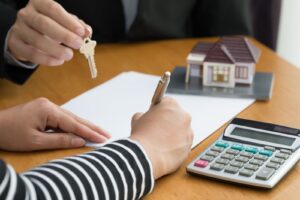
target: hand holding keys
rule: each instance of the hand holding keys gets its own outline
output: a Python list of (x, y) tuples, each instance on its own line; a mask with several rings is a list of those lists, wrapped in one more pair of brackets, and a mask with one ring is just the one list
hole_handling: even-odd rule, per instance
[(97, 77), (97, 71), (96, 64), (94, 58), (94, 54), (96, 45), (97, 45), (96, 41), (92, 40), (88, 37), (84, 39), (84, 44), (81, 46), (80, 51), (81, 54), (84, 54), (85, 57), (88, 61), (89, 66), (91, 73), (91, 75), (93, 79)]

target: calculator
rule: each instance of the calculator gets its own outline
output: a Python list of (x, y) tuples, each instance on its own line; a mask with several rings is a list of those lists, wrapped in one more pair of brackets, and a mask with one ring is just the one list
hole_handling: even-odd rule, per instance
[(187, 166), (187, 172), (192, 174), (199, 175), (230, 182), (264, 188), (273, 188), (300, 159), (300, 130), (292, 128), (273, 124), (238, 118), (234, 118), (226, 128), (220, 137)]

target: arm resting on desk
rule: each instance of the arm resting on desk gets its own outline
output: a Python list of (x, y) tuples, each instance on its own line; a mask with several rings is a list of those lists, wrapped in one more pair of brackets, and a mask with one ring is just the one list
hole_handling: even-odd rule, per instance
[(11, 166), (6, 164), (0, 160), (0, 199), (29, 199), (49, 199), (46, 197), (61, 199), (138, 199), (151, 192), (154, 185), (154, 179), (150, 162), (143, 149), (139, 144), (129, 139), (123, 139), (106, 145), (88, 153), (56, 160), (21, 174), (17, 174)]

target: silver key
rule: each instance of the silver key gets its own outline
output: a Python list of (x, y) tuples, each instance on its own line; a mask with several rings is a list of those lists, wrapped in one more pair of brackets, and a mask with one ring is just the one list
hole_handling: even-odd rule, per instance
[(92, 78), (96, 78), (97, 76), (97, 71), (96, 64), (94, 58), (94, 54), (96, 45), (97, 45), (96, 41), (92, 40), (88, 37), (84, 39), (84, 44), (81, 46), (80, 51), (81, 54), (85, 54), (84, 55), (88, 61), (89, 66)]

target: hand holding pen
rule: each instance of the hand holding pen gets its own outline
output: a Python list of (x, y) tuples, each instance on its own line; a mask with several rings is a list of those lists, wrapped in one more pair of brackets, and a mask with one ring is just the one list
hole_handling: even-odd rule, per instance
[(191, 118), (189, 114), (181, 108), (179, 104), (174, 99), (170, 97), (163, 98), (170, 80), (170, 72), (166, 72), (160, 80), (153, 96), (150, 109), (145, 113), (136, 113), (132, 118), (131, 126), (132, 125), (131, 135), (130, 138), (139, 142), (143, 147), (151, 162), (155, 179), (167, 174), (171, 173), (178, 169), (189, 153), (190, 151), (193, 139), (193, 132), (191, 128)]
[(151, 106), (149, 107), (151, 107), (159, 103), (163, 97), (167, 89), (168, 85), (170, 81), (170, 79), (171, 73), (168, 71), (164, 73), (164, 74), (161, 78), (157, 86), (155, 91), (151, 102)]

